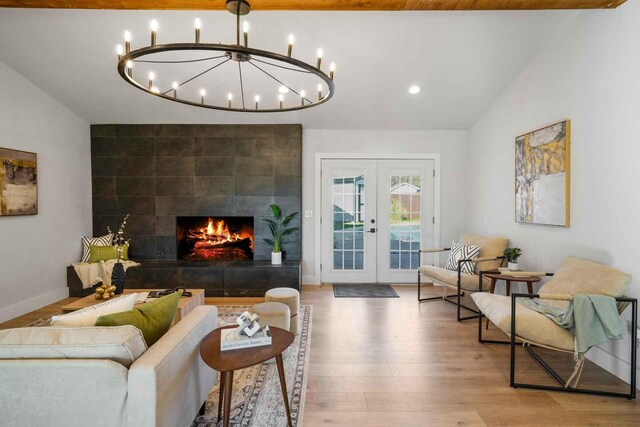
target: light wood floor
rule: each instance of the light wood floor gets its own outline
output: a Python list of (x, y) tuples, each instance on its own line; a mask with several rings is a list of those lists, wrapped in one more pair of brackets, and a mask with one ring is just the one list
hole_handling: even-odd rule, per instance
[[(640, 406), (639, 401), (510, 388), (508, 384), (509, 370), (509, 347), (477, 343), (477, 324), (474, 320), (460, 323), (454, 320), (456, 306), (440, 301), (417, 303), (415, 286), (396, 286), (400, 299), (374, 299), (334, 298), (331, 286), (304, 286), (301, 303), (313, 305), (309, 378), (304, 417), (304, 426), (332, 425), (353, 426), (443, 426), (457, 425), (520, 426), (583, 426), (587, 425), (640, 426)], [(553, 384), (548, 375), (523, 351), (518, 351), (518, 380)], [(620, 380), (589, 362), (583, 374), (581, 386), (603, 385), (611, 389), (626, 390)], [(73, 299), (64, 300), (0, 325), (0, 329), (22, 326), (54, 312)], [(559, 373), (567, 375), (572, 369), (572, 355), (559, 357), (548, 351), (544, 357)], [(206, 303), (218, 305), (254, 304), (262, 298), (206, 298)], [(493, 325), (487, 338), (502, 339)]]

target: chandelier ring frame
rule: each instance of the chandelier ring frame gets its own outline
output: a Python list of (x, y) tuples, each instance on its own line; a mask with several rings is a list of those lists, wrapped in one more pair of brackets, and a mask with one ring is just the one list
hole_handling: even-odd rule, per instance
[[(137, 49), (121, 56), (118, 62), (117, 69), (121, 77), (131, 85), (149, 94), (172, 101), (197, 107), (224, 111), (237, 112), (271, 113), (278, 112), (287, 112), (307, 109), (321, 105), (330, 100), (335, 93), (335, 85), (332, 79), (320, 69), (295, 58), (269, 51), (237, 45), (231, 45), (215, 43), (174, 43), (170, 44), (158, 44)], [(228, 107), (229, 106), (202, 103), (168, 95), (172, 91), (162, 92), (155, 92), (149, 87), (137, 81), (127, 73), (126, 65), (128, 61), (134, 62), (138, 59), (149, 55), (174, 51), (206, 51), (248, 55), (272, 60), (299, 68), (314, 75), (323, 81), (328, 86), (328, 92), (320, 99), (313, 102), (298, 103), (289, 107), (257, 109)], [(186, 60), (184, 61), (172, 61), (169, 63), (188, 63), (194, 61)], [(293, 93), (298, 93), (286, 85)], [(272, 76), (270, 76), (273, 80), (279, 81)], [(279, 66), (277, 63), (269, 65)]]

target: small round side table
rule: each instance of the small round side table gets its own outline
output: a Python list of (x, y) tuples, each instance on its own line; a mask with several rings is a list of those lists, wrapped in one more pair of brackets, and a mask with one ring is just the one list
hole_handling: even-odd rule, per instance
[[(506, 285), (506, 295), (510, 297), (511, 291), (511, 283), (516, 282), (527, 283), (527, 289), (529, 294), (533, 294), (533, 284), (538, 282), (542, 279), (538, 276), (512, 276), (508, 274), (503, 274), (498, 270), (489, 270), (484, 272), (483, 273), (483, 277), (487, 277), (491, 280), (490, 285), (490, 293), (494, 294), (496, 282), (499, 280), (504, 280)], [(488, 329), (489, 324), (489, 320), (487, 317), (486, 329)]]
[(275, 327), (269, 327), (272, 337), (272, 345), (232, 350), (222, 352), (220, 348), (221, 329), (236, 328), (236, 326), (225, 326), (214, 330), (205, 337), (200, 346), (200, 354), (203, 360), (207, 365), (221, 373), (218, 412), (218, 419), (221, 419), (221, 410), (224, 402), (224, 427), (229, 427), (234, 370), (243, 369), (264, 362), (275, 357), (287, 416), (288, 426), (292, 427), (291, 414), (287, 395), (285, 374), (282, 353), (294, 342), (294, 336), (291, 332)]

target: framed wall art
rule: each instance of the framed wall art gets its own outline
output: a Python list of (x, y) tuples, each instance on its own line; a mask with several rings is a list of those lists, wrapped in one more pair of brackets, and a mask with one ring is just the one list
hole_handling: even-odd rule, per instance
[(517, 223), (539, 224), (566, 227), (570, 227), (570, 121), (566, 120), (516, 137), (515, 142), (515, 215)]
[(29, 152), (11, 149), (0, 148), (0, 216), (31, 215), (36, 215), (38, 211), (37, 178), (37, 154)]

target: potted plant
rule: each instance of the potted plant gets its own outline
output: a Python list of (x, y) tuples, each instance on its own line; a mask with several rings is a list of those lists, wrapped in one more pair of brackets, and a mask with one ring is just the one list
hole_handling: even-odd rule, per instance
[(264, 239), (264, 241), (272, 247), (272, 264), (282, 264), (282, 246), (284, 238), (300, 228), (298, 227), (287, 227), (289, 224), (298, 213), (297, 211), (286, 216), (283, 216), (281, 209), (278, 205), (272, 204), (270, 206), (274, 219), (263, 219), (263, 221), (267, 222), (273, 237), (270, 239)]
[(518, 270), (519, 268), (518, 264), (518, 260), (522, 253), (522, 249), (515, 247), (517, 248), (510, 248), (506, 249), (503, 253), (508, 262), (508, 270)]

